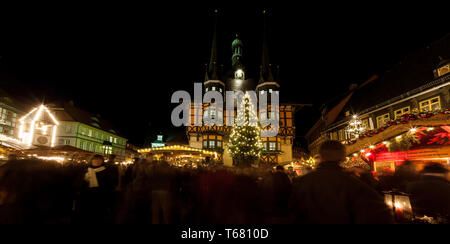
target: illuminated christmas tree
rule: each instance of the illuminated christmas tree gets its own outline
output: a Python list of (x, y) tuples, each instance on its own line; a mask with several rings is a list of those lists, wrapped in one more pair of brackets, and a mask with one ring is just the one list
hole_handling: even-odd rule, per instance
[(261, 131), (255, 111), (248, 94), (245, 94), (243, 101), (238, 110), (237, 117), (231, 131), (228, 149), (233, 158), (234, 164), (240, 167), (250, 167), (260, 156), (263, 147), (260, 138), (260, 133)]

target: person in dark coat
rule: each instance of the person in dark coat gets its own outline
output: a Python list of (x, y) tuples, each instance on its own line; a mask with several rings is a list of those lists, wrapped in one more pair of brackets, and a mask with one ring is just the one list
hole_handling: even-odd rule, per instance
[(100, 155), (95, 155), (91, 160), (87, 169), (84, 175), (84, 181), (81, 187), (79, 203), (79, 207), (80, 221), (83, 223), (110, 223), (113, 221), (111, 212), (114, 202), (114, 193), (116, 186), (116, 180), (114, 172), (108, 168), (108, 166), (104, 164), (104, 158)]
[(152, 224), (168, 224), (172, 223), (173, 194), (175, 190), (175, 180), (175, 173), (168, 163), (163, 160), (153, 167), (151, 183), (152, 191), (151, 189), (152, 209)]
[(339, 141), (327, 141), (322, 144), (319, 150), (321, 161), (316, 170), (298, 179), (293, 186), (293, 193), (291, 197), (290, 208), (292, 222), (297, 223), (330, 224), (388, 224), (393, 223), (393, 216), (380, 195), (366, 184), (356, 178), (349, 175), (340, 167), (340, 163), (345, 160), (346, 152), (345, 148)]
[(412, 182), (407, 185), (407, 193), (411, 194), (411, 202), (414, 213), (420, 216), (426, 215), (432, 217), (440, 216), (445, 218), (450, 222), (450, 183), (447, 178), (450, 171), (440, 164), (434, 163), (425, 167), (421, 173), (420, 180)]
[(289, 178), (285, 172), (283, 166), (276, 166), (276, 171), (273, 175), (273, 192), (274, 206), (273, 204), (274, 210), (274, 217), (281, 218), (288, 212), (288, 204), (291, 193), (291, 182)]

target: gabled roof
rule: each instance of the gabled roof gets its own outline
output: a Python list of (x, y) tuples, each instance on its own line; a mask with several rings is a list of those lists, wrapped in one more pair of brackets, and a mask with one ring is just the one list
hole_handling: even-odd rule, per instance
[(310, 135), (313, 131), (317, 130), (325, 121), (327, 126), (335, 122), (352, 97), (357, 90), (362, 88), (368, 85), (378, 78), (378, 76), (377, 75), (373, 75), (366, 81), (360, 85), (354, 90), (351, 91), (341, 100), (330, 110), (327, 113), (324, 118), (324, 120), (320, 120), (316, 122), (312, 128), (308, 131), (306, 135)]
[(33, 109), (21, 118), (20, 117), (20, 121), (31, 121), (36, 120), (45, 122), (49, 124), (58, 125), (59, 123), (56, 119), (55, 117), (49, 109), (43, 105), (40, 106)]
[[(404, 61), (394, 66), (391, 70), (384, 73), (380, 78), (368, 83), (361, 85), (355, 92), (345, 107), (345, 111), (349, 110), (355, 113), (360, 113), (370, 108), (401, 96), (403, 94), (409, 93), (418, 88), (426, 85), (435, 80), (433, 70), (437, 68), (440, 62), (440, 56), (445, 57), (450, 57), (450, 34), (440, 40), (435, 42), (428, 47), (424, 48), (413, 54), (408, 56)], [(339, 121), (344, 119), (345, 115), (341, 113), (335, 121)]]
[(108, 121), (98, 116), (76, 107), (70, 103), (66, 102), (61, 105), (56, 105), (53, 109), (54, 113), (58, 120), (63, 121), (71, 121), (78, 122), (94, 127), (113, 134), (123, 137), (113, 125)]

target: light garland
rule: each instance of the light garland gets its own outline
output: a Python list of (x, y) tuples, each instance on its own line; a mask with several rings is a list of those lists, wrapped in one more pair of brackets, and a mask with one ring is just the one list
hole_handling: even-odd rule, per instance
[[(47, 107), (43, 105), (38, 106), (40, 107), (35, 108), (23, 117), (19, 119), (20, 124), (18, 137), (19, 137), (21, 143), (29, 147), (32, 146), (35, 134), (35, 130), (41, 130), (43, 135), (47, 135), (48, 127), (52, 127), (50, 147), (54, 147), (55, 146), (57, 130), (59, 123)], [(44, 111), (52, 120), (53, 124), (47, 124), (40, 120), (42, 117)]]
[(263, 147), (260, 136), (261, 130), (253, 105), (250, 101), (250, 97), (248, 93), (246, 93), (240, 106), (238, 110), (236, 121), (233, 126), (230, 136), (228, 149), (233, 158), (239, 160), (246, 160), (251, 161), (256, 159), (260, 157)]

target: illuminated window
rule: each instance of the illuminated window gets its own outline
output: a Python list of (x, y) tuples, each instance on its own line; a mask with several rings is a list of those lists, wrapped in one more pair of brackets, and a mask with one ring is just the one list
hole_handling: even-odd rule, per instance
[(420, 107), (420, 111), (422, 112), (429, 111), (433, 111), (438, 110), (441, 108), (440, 105), (440, 98), (439, 96), (423, 101), (422, 101), (419, 103)]
[(212, 120), (216, 118), (215, 117), (216, 111), (214, 110), (209, 111), (211, 112), (211, 118)]
[(367, 119), (363, 120), (362, 119), (362, 124), (363, 128), (367, 129), (366, 130), (370, 128), (369, 124), (369, 120)]
[(263, 94), (265, 93), (263, 89), (261, 92), (260, 90), (260, 94), (264, 95)]
[(89, 137), (92, 137), (92, 130), (89, 129), (88, 134)]
[(209, 140), (209, 147), (211, 148), (215, 148), (215, 141), (211, 140), (210, 142)]
[(376, 117), (377, 123), (378, 128), (383, 126), (387, 123), (386, 122), (390, 120), (390, 115), (391, 114), (388, 113), (384, 114), (380, 116)]
[(409, 107), (405, 107), (394, 111), (394, 113), (395, 119), (401, 118), (400, 117), (404, 114), (406, 114), (410, 112), (410, 107), (408, 106)]
[(222, 146), (222, 142), (221, 141), (217, 141), (217, 147), (221, 148)]
[(207, 88), (205, 90), (207, 93), (209, 89)]
[(269, 142), (269, 150), (274, 151), (276, 150), (276, 142)]
[(331, 140), (339, 140), (338, 136), (338, 132), (333, 132), (330, 134)]
[(269, 89), (269, 93), (272, 93), (273, 92), (272, 89)]
[(219, 88), (220, 93), (222, 93), (222, 88)]
[(339, 129), (338, 136), (339, 136), (338, 140), (345, 140), (346, 139), (345, 136), (345, 132), (342, 128), (340, 131)]
[(217, 90), (216, 89), (213, 85), (212, 90), (213, 91)]
[(203, 147), (206, 148), (208, 147), (207, 143), (209, 142), (206, 140), (204, 140), (203, 143)]

